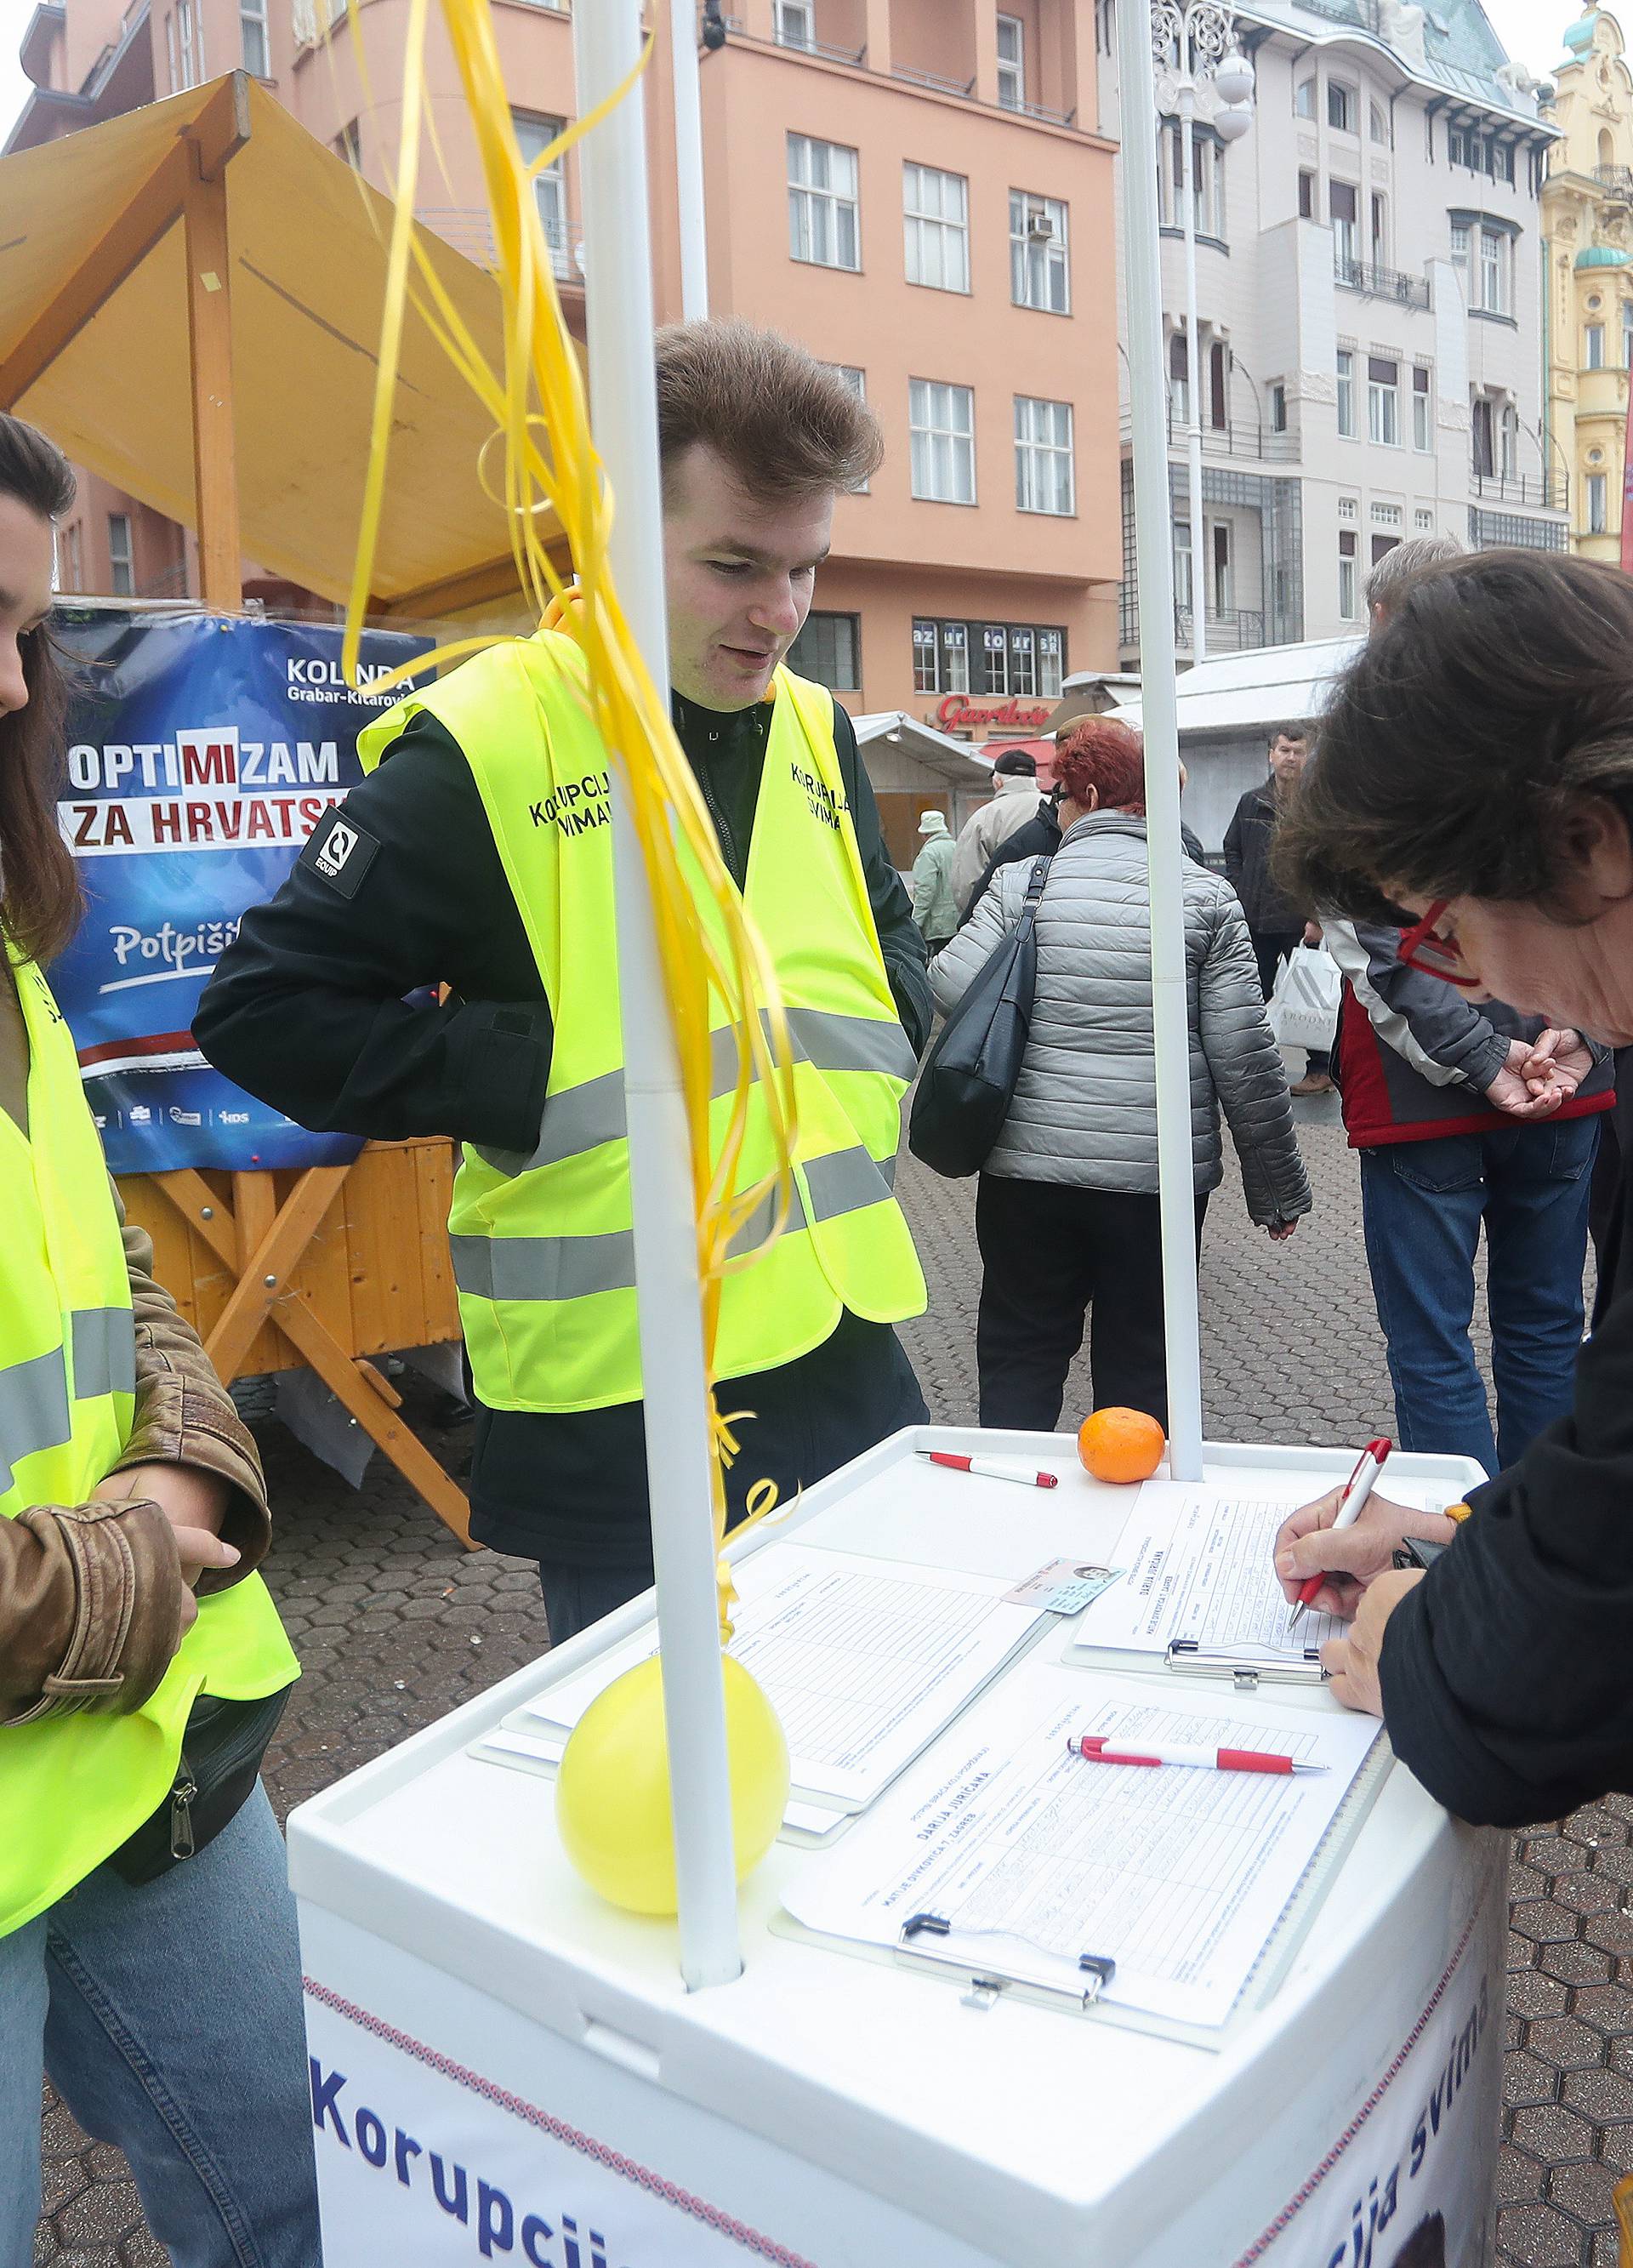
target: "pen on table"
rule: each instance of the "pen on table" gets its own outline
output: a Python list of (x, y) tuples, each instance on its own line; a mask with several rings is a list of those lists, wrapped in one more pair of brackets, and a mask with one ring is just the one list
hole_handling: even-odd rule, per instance
[[(1369, 1441), (1351, 1475), (1331, 1528), (1343, 1529), (1355, 1522), (1368, 1500), (1386, 1460), (1391, 1453), (1392, 1443), (1382, 1438)], [(1290, 1617), (1290, 1628), (1317, 1596), (1327, 1579), (1325, 1572), (1318, 1572), (1305, 1580)]]
[(1084, 1761), (1149, 1767), (1168, 1765), (1286, 1776), (1327, 1771), (1326, 1764), (1298, 1761), (1288, 1756), (1271, 1752), (1179, 1743), (1162, 1743), (1148, 1748), (1136, 1743), (1119, 1747), (1111, 1735), (1085, 1735), (1068, 1742), (1069, 1750)]
[(1022, 1468), (975, 1455), (935, 1449), (921, 1450), (916, 1453), (937, 1465), (1030, 1487), (1053, 1489), (1058, 1485), (1058, 1476), (1049, 1471)]

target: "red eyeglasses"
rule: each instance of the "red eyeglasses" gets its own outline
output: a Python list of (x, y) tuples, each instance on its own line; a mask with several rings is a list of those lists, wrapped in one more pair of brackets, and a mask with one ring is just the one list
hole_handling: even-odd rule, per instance
[(1434, 901), (1421, 919), (1401, 933), (1398, 956), (1400, 963), (1462, 990), (1482, 990), (1481, 981), (1463, 972), (1462, 955), (1455, 940), (1435, 935), (1436, 924), (1445, 917), (1450, 901)]

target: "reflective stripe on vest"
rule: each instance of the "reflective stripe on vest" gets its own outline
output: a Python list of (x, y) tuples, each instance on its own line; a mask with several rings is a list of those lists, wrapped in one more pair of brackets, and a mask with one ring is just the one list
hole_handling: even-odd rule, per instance
[[(99, 1138), (85, 1101), (73, 1042), (39, 969), (11, 954), (30, 1053), (28, 1135), (2, 1111), (0, 1117), (0, 1515), (11, 1518), (35, 1505), (83, 1505), (117, 1463), (131, 1434), (136, 1348), (128, 1263)], [(204, 1600), (157, 1690), (139, 1712), (52, 1717), (0, 1727), (0, 1937), (16, 1930), (70, 1891), (161, 1805), (174, 1777), (189, 1711), (201, 1690), (227, 1699), (261, 1698), (290, 1683), (299, 1672), (264, 1585), (256, 1574)]]
[[(69, 1368), (65, 1347), (61, 1347), (0, 1368), (0, 1497), (12, 1488), (15, 1468), (24, 1458), (69, 1444), (71, 1433)], [(76, 1311), (70, 1317), (75, 1397), (80, 1399), (113, 1394), (135, 1395), (134, 1317), (129, 1308), (98, 1308)]]
[[(537, 1140), (526, 1150), (465, 1149), (449, 1222), (461, 1310), (478, 1398), (489, 1408), (555, 1411), (603, 1407), (639, 1398), (640, 1373), (611, 853), (612, 777), (585, 701), (584, 657), (570, 638), (548, 632), (485, 653), (364, 728), (359, 754), (371, 765), (420, 710), (434, 714), (466, 754), (539, 969), (554, 1027), (549, 1080)], [(924, 1284), (893, 1187), (901, 1097), (916, 1066), (891, 996), (834, 738), (834, 703), (827, 691), (779, 670), (748, 858), (744, 900), (776, 963), (790, 1026), (798, 1132), (794, 1198), (783, 1237), (722, 1285), (716, 1366), (727, 1378), (781, 1365), (825, 1340), (846, 1307), (870, 1321), (892, 1322), (923, 1310)], [(711, 1125), (723, 1136), (737, 1081), (736, 1043), (713, 1000)], [(771, 1167), (770, 1115), (754, 1084), (737, 1187), (752, 1188)], [(761, 1197), (733, 1238), (733, 1257), (755, 1255), (776, 1216), (776, 1199)], [(719, 932), (714, 901), (697, 890), (698, 924)]]

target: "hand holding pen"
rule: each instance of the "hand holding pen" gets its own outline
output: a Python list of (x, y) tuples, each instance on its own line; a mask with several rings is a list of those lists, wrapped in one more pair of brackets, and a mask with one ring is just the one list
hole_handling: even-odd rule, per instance
[(1344, 1500), (1368, 1462), (1365, 1453), (1350, 1482), (1296, 1511), (1279, 1529), (1273, 1546), (1275, 1570), (1289, 1604), (1351, 1619), (1365, 1590), (1377, 1577), (1392, 1570), (1394, 1550), (1408, 1535), (1449, 1542), (1455, 1532), (1453, 1523), (1441, 1516), (1368, 1492), (1350, 1520), (1341, 1527), (1337, 1519)]

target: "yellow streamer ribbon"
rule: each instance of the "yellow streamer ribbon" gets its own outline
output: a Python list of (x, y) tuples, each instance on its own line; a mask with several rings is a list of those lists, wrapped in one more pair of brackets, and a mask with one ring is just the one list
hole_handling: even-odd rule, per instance
[[(440, 0), (483, 168), (504, 314), (504, 365), (491, 369), (460, 315), (413, 219), (422, 127), (428, 119), (424, 50), (430, 0), (410, 0), (396, 180), (367, 475), (345, 629), (342, 665), (354, 685), (386, 496), (393, 407), (406, 320), (413, 312), (495, 422), (477, 472), (486, 489), (488, 454), (503, 443), (502, 504), (521, 587), (541, 619), (571, 634), (586, 656), (590, 714), (625, 792), (646, 875), (685, 1095), (711, 1414), (711, 1498), (723, 1638), (737, 1597), (725, 1560), (724, 1466), (738, 1453), (736, 1436), (714, 1403), (714, 1363), (723, 1279), (766, 1249), (732, 1257), (732, 1240), (768, 1197), (775, 1197), (774, 1239), (790, 1218), (796, 1126), (792, 1048), (775, 968), (725, 865), (701, 792), (671, 725), (666, 688), (655, 687), (621, 605), (608, 555), (614, 502), (592, 438), (580, 363), (564, 320), (534, 189), (536, 174), (596, 129), (631, 92), (653, 54), (654, 32), (622, 85), (528, 163), (519, 151), (488, 0)], [(711, 1028), (716, 1004), (737, 1045), (736, 1071), (723, 1126), (711, 1135)], [(769, 1123), (773, 1169), (748, 1187), (737, 1188), (755, 1087)], [(560, 527), (577, 580), (571, 590), (538, 532), (547, 509)], [(475, 636), (438, 649), (438, 665), (502, 641)], [(777, 1498), (769, 1479), (750, 1492), (749, 1520), (767, 1518)], [(719, 914), (719, 942), (695, 917), (700, 890)], [(423, 660), (371, 682), (372, 693), (425, 671)]]

